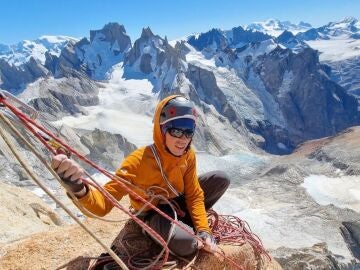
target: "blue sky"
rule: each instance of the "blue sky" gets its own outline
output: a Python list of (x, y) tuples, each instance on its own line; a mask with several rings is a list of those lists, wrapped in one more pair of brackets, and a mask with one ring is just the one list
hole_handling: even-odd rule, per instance
[(34, 39), (43, 35), (65, 35), (80, 38), (89, 35), (89, 30), (101, 29), (107, 22), (118, 22), (124, 25), (127, 32), (133, 40), (139, 37), (143, 27), (150, 26), (154, 33), (164, 37), (166, 34), (169, 40), (177, 38), (196, 32), (204, 32), (213, 28), (230, 29), (236, 26), (248, 24), (255, 21), (262, 21), (272, 17), (297, 23), (302, 20), (310, 23), (316, 27), (321, 26), (331, 21), (337, 21), (349, 16), (359, 19), (360, 9), (360, 0), (251, 0), (247, 1), (239, 0), (146, 0), (139, 1), (133, 0), (60, 0), (56, 1), (32, 0), (1, 0), (0, 27), (0, 43), (7, 44), (12, 44), (25, 39)]

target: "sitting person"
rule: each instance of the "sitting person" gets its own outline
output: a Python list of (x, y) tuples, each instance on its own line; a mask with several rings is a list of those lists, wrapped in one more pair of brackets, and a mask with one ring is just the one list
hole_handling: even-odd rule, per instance
[[(168, 244), (170, 250), (178, 256), (191, 256), (197, 249), (202, 248), (210, 252), (217, 252), (217, 246), (208, 223), (206, 211), (212, 207), (224, 193), (229, 185), (229, 180), (225, 173), (218, 171), (208, 172), (198, 177), (196, 170), (196, 159), (194, 150), (190, 148), (196, 125), (196, 111), (191, 101), (179, 95), (172, 95), (160, 101), (155, 111), (153, 136), (154, 144), (136, 150), (124, 159), (121, 165), (116, 171), (116, 175), (139, 187), (145, 191), (149, 188), (154, 187), (153, 191), (167, 197), (167, 200), (175, 201), (183, 211), (183, 215), (178, 215), (178, 222), (190, 227), (204, 242), (201, 242), (180, 227), (176, 226)], [(87, 185), (80, 179), (84, 171), (77, 163), (63, 155), (55, 155), (52, 161), (52, 166), (65, 183), (78, 199), (78, 203), (95, 215), (104, 216), (112, 209), (113, 205), (101, 192)], [(146, 206), (141, 216), (145, 222), (167, 241), (172, 224), (168, 219)], [(119, 200), (128, 193), (114, 179), (103, 186), (115, 199)], [(170, 206), (162, 201), (152, 201), (155, 205), (170, 216), (175, 217)], [(143, 203), (130, 194), (131, 206), (136, 210), (143, 209)], [(146, 193), (138, 194), (148, 200)]]

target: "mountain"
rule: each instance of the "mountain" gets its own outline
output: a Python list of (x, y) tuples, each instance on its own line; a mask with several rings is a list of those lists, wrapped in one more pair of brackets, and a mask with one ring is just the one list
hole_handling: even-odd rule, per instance
[(310, 24), (300, 23), (295, 27), (291, 22), (281, 22), (277, 20), (269, 20), (265, 22), (254, 23), (244, 28), (269, 34), (277, 37), (277, 42), (285, 47), (290, 49), (296, 53), (308, 47), (318, 50), (320, 54), (319, 58), (321, 63), (327, 66), (327, 71), (330, 78), (346, 89), (347, 92), (359, 99), (360, 93), (360, 77), (359, 73), (360, 59), (360, 23), (357, 18), (347, 17), (342, 20), (329, 23), (323, 26), (314, 29)]
[[(237, 133), (254, 145), (272, 153), (289, 153), (299, 144), (307, 140), (335, 134), (340, 131), (359, 122), (358, 104), (354, 97), (347, 95), (344, 90), (328, 78), (328, 69), (320, 64), (317, 53), (287, 30), (277, 38), (272, 38), (268, 35), (237, 27), (227, 31), (215, 29), (188, 38), (187, 42), (178, 42), (173, 48), (166, 39), (152, 33), (151, 28), (144, 28), (140, 37), (133, 45), (123, 26), (116, 23), (109, 23), (101, 29), (90, 32), (90, 40), (84, 38), (79, 41), (69, 41), (58, 56), (47, 52), (45, 65), (33, 60), (18, 67), (10, 67), (5, 61), (0, 67), (1, 86), (16, 93), (23, 92), (22, 96), (33, 96), (30, 102), (38, 109), (54, 117), (83, 112), (82, 106), (98, 104), (97, 91), (93, 80), (107, 82), (115, 72), (120, 72), (125, 80), (148, 80), (152, 86), (152, 92), (160, 98), (173, 93), (185, 93), (202, 109), (205, 122), (209, 115), (226, 119), (224, 126), (230, 125), (229, 135)], [(217, 153), (224, 153), (231, 149), (230, 145), (216, 143), (216, 136), (212, 136), (213, 146), (205, 144), (212, 132), (205, 126), (198, 141), (208, 152), (214, 145)], [(41, 86), (36, 95), (30, 94), (34, 86)], [(32, 86), (24, 92), (24, 87), (30, 82)], [(77, 85), (69, 88), (67, 81)]]
[(130, 38), (126, 33), (124, 26), (116, 23), (109, 23), (100, 30), (90, 31), (90, 41), (83, 39), (75, 45), (75, 52), (77, 57), (82, 64), (86, 66), (89, 75), (93, 78), (99, 80), (106, 78), (106, 74), (113, 65), (123, 60), (124, 53), (131, 49), (131, 42)]
[(16, 44), (12, 45), (8, 45), (0, 44), (0, 59), (4, 59), (9, 65), (19, 66), (29, 61), (31, 57), (43, 64), (45, 63), (45, 52), (58, 56), (69, 41), (77, 41), (77, 39), (71, 37), (63, 36), (43, 36), (35, 40), (25, 40)]
[[(132, 42), (121, 24), (109, 23), (101, 29), (90, 31), (90, 38), (69, 41), (57, 56), (46, 50), (44, 63), (34, 58), (18, 66), (11, 65), (4, 59), (0, 60), (0, 87), (10, 91), (40, 112), (39, 120), (81, 152), (110, 171), (114, 171), (123, 157), (137, 147), (152, 143), (153, 113), (158, 100), (173, 93), (181, 93), (193, 101), (199, 114), (193, 145), (197, 153), (199, 173), (217, 169), (226, 171), (232, 179), (232, 185), (218, 206), (222, 212), (235, 213), (249, 221), (266, 245), (282, 262), (284, 268), (301, 259), (300, 265), (308, 264), (310, 268), (350, 269), (354, 264), (352, 255), (345, 245), (353, 238), (340, 235), (339, 226), (351, 223), (345, 231), (356, 231), (359, 216), (358, 195), (359, 155), (359, 128), (352, 127), (360, 124), (359, 100), (333, 79), (334, 71), (322, 58), (325, 54), (311, 48), (312, 42), (339, 42), (339, 39), (304, 41), (289, 31), (284, 31), (277, 37), (239, 27), (226, 31), (214, 29), (178, 42), (172, 46), (165, 37), (158, 36), (147, 27), (143, 29), (141, 36)], [(1, 180), (29, 189), (34, 192), (36, 188), (13, 159), (2, 139), (0, 142)], [(17, 141), (17, 146), (26, 156), (34, 171), (41, 176), (60, 198), (66, 200), (66, 194), (25, 147)], [(346, 38), (350, 45), (356, 44), (355, 38)], [(325, 203), (319, 199), (327, 198)]]
[(282, 22), (276, 19), (268, 19), (268, 20), (261, 22), (255, 22), (248, 25), (244, 27), (244, 29), (249, 30), (261, 32), (265, 33), (274, 37), (278, 37), (282, 32), (286, 30), (293, 33), (295, 35), (300, 32), (304, 32), (312, 28), (312, 26), (308, 23), (303, 22), (299, 22), (299, 24), (294, 24), (288, 21), (284, 21)]
[(70, 42), (64, 49), (58, 57), (47, 54), (46, 65), (52, 72), (56, 76), (62, 76), (63, 69), (72, 69), (80, 71), (86, 74), (96, 80), (102, 80), (107, 78), (107, 73), (113, 65), (118, 63), (123, 60), (124, 54), (131, 48), (131, 42), (130, 38), (126, 33), (124, 26), (117, 23), (109, 23), (99, 30), (90, 31), (90, 40), (84, 38), (77, 42)]
[(276, 41), (280, 44), (296, 53), (299, 52), (300, 52), (304, 49), (309, 47), (305, 42), (298, 38), (296, 38), (292, 32), (286, 30), (276, 38)]
[(152, 82), (154, 92), (159, 92), (161, 96), (166, 95), (172, 91), (177, 93), (179, 90), (178, 82), (180, 82), (185, 63), (185, 59), (178, 50), (170, 45), (166, 37), (164, 39), (157, 35), (153, 34), (150, 28), (143, 28), (140, 38), (135, 41), (134, 45), (126, 56), (124, 61), (125, 71), (124, 76), (129, 78), (146, 79)]
[(360, 75), (359, 71), (360, 65), (360, 23), (357, 19), (349, 17), (337, 22), (331, 22), (321, 27), (312, 29), (300, 34), (296, 35), (296, 38), (304, 41), (311, 47), (319, 51), (320, 53), (320, 61), (330, 67), (329, 74), (332, 79), (347, 90), (347, 92), (360, 99)]
[[(245, 127), (254, 134), (253, 140), (263, 148), (272, 153), (290, 151), (302, 141), (322, 137), (320, 134), (333, 134), (349, 126), (356, 125), (359, 120), (358, 104), (354, 97), (347, 95), (344, 89), (332, 82), (319, 62), (318, 54), (303, 42), (296, 39), (290, 32), (286, 32), (275, 40), (271, 39), (253, 43), (249, 43), (239, 48), (231, 49), (224, 35), (219, 30), (214, 36), (214, 29), (195, 38), (189, 39), (189, 43), (201, 48), (202, 57), (215, 59), (213, 63), (200, 60), (194, 53), (186, 55), (191, 70), (198, 70), (204, 78), (198, 77), (195, 82), (193, 76), (187, 76), (202, 100), (209, 104), (213, 104), (220, 114), (226, 117), (240, 127)], [(301, 49), (297, 52), (284, 48), (283, 44), (289, 45), (292, 40), (296, 40)], [(216, 66), (234, 70), (237, 76), (236, 80), (231, 72), (218, 72)], [(228, 77), (232, 85), (220, 83), (222, 77)], [(215, 42), (211, 37), (215, 37), (223, 43)], [(255, 135), (260, 135), (265, 141), (259, 140)], [(195, 41), (203, 40), (200, 47)], [(313, 129), (314, 125), (322, 128)], [(191, 61), (192, 58), (197, 58), (195, 62)], [(326, 106), (320, 106), (314, 104), (323, 104)], [(217, 93), (221, 93), (221, 99)]]
[(352, 17), (348, 17), (338, 22), (331, 22), (321, 27), (309, 29), (309, 30), (302, 33), (298, 33), (297, 35), (300, 39), (305, 40), (313, 40), (320, 39), (324, 40), (336, 38), (349, 38), (360, 39), (360, 22), (356, 19)]
[(193, 36), (195, 35), (189, 37), (187, 41), (187, 42), (198, 50), (201, 51), (205, 48), (207, 48), (211, 46), (215, 49), (220, 49), (220, 50), (225, 48), (229, 45), (228, 44), (227, 40), (222, 30), (218, 29), (213, 29), (205, 33), (201, 33), (200, 35)]
[(238, 48), (250, 43), (260, 42), (272, 38), (272, 37), (263, 33), (246, 30), (243, 27), (239, 26), (233, 28), (229, 30), (224, 31), (219, 29), (213, 29), (207, 32), (196, 35), (192, 35), (187, 38), (187, 42), (198, 50), (204, 52), (202, 53), (209, 52), (216, 50), (223, 50), (228, 47), (233, 48)]

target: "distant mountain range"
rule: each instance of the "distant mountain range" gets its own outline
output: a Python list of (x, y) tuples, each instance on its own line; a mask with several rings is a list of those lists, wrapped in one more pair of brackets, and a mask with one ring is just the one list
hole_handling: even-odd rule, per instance
[(302, 21), (298, 24), (294, 24), (288, 21), (284, 21), (282, 22), (276, 19), (268, 19), (268, 20), (261, 22), (255, 22), (243, 27), (247, 30), (257, 31), (265, 33), (272, 36), (276, 37), (283, 33), (285, 30), (293, 33), (294, 35), (301, 32), (305, 32), (313, 28), (310, 23), (302, 22)]
[(34, 41), (25, 40), (13, 45), (8, 45), (0, 44), (0, 59), (6, 60), (10, 65), (14, 65), (18, 66), (25, 63), (29, 61), (30, 57), (32, 57), (38, 60), (43, 64), (45, 63), (45, 53), (48, 52), (54, 55), (58, 56), (65, 45), (70, 41), (79, 41), (75, 38), (64, 36), (42, 36)]
[(331, 22), (321, 27), (317, 28), (312, 28), (307, 30), (302, 33), (297, 33), (297, 37), (303, 40), (312, 40), (321, 39), (325, 40), (337, 38), (347, 38), (360, 39), (360, 23), (356, 18), (348, 17), (341, 21), (337, 22)]
[[(209, 113), (222, 120), (222, 125), (233, 135), (242, 134), (250, 144), (258, 146), (272, 153), (289, 153), (299, 144), (307, 140), (335, 134), (347, 127), (360, 124), (360, 117), (358, 97), (360, 77), (353, 72), (359, 69), (359, 47), (350, 47), (342, 53), (354, 54), (344, 62), (322, 60), (322, 56), (332, 50), (339, 40), (353, 44), (358, 43), (359, 23), (355, 18), (347, 18), (340, 22), (333, 22), (319, 28), (311, 28), (310, 24), (301, 22), (297, 25), (276, 20), (235, 27), (230, 30), (212, 29), (205, 33), (190, 36), (172, 46), (167, 39), (154, 34), (150, 28), (144, 28), (140, 37), (133, 44), (123, 25), (109, 23), (99, 30), (90, 31), (90, 39), (84, 38), (80, 40), (67, 37), (43, 37), (33, 41), (25, 41), (13, 46), (0, 45), (0, 87), (28, 98), (28, 102), (41, 111), (57, 118), (65, 114), (81, 113), (81, 107), (96, 104), (98, 87), (96, 82), (107, 82), (116, 70), (121, 70), (122, 77), (128, 80), (148, 80), (153, 86), (153, 94), (160, 98), (171, 93), (183, 93), (190, 97), (205, 114)], [(212, 148), (205, 143), (211, 137), (217, 152), (224, 153), (228, 151), (228, 146), (218, 144), (216, 136), (210, 136), (211, 130), (204, 130), (202, 134), (206, 151)], [(352, 68), (346, 68), (350, 58)]]

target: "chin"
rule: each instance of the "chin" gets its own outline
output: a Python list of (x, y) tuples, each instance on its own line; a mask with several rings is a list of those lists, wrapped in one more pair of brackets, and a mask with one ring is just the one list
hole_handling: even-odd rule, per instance
[(173, 155), (177, 156), (181, 156), (185, 153), (183, 150), (182, 152), (178, 152)]
[(180, 151), (178, 150), (174, 151), (171, 151), (171, 153), (175, 156), (182, 156), (185, 152), (185, 150)]

